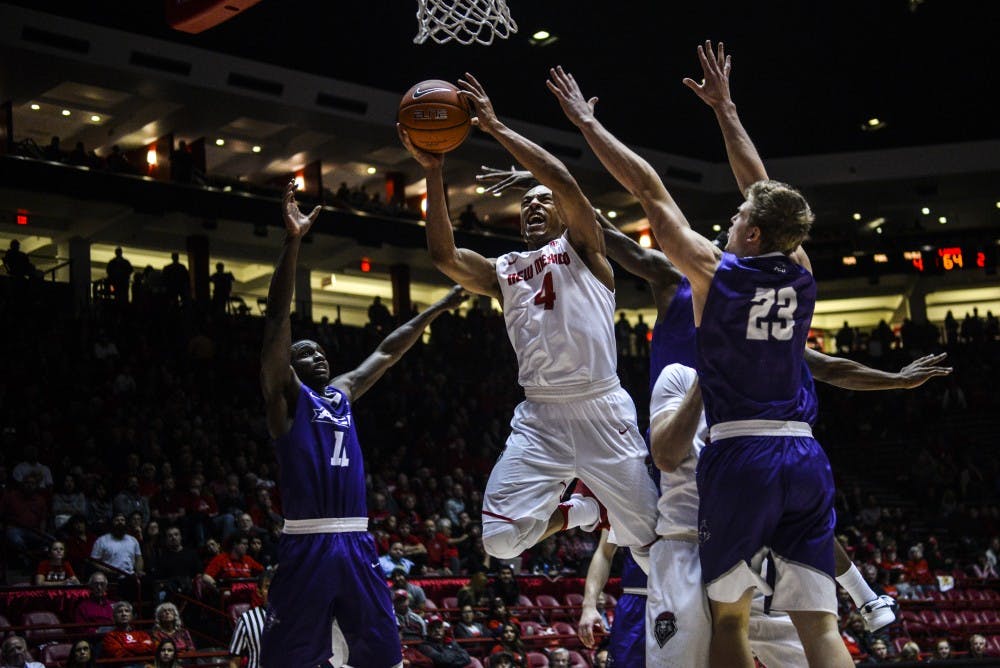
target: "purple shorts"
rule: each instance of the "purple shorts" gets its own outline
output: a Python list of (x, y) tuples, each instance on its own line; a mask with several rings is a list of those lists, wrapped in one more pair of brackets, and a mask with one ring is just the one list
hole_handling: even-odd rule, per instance
[[(721, 440), (704, 448), (698, 461), (696, 477), (700, 499), (699, 514), (700, 557), (703, 582), (710, 587), (709, 596), (715, 600), (728, 601), (736, 598), (713, 596), (712, 584), (726, 577), (734, 581), (727, 588), (737, 599), (742, 586), (750, 582), (750, 572), (757, 568), (760, 560), (769, 550), (779, 564), (791, 564), (820, 578), (834, 578), (833, 538), (835, 521), (833, 477), (827, 456), (818, 442), (812, 437), (742, 436)], [(741, 562), (747, 564), (748, 569), (738, 568)], [(775, 598), (779, 587), (775, 585)]]
[(645, 616), (646, 596), (625, 593), (621, 595), (617, 602), (614, 621), (610, 634), (609, 643), (609, 653), (612, 660), (610, 665), (619, 666), (627, 668), (642, 668), (645, 664)]
[[(388, 587), (382, 573), (371, 536), (366, 531), (301, 535), (281, 535), (279, 547), (279, 565), (269, 592), (268, 612), (262, 639), (261, 668), (311, 668), (328, 664), (333, 654), (333, 621), (337, 623), (349, 650), (348, 660), (351, 665), (375, 668), (388, 668), (402, 662), (400, 641)], [(345, 659), (337, 656), (338, 666)]]

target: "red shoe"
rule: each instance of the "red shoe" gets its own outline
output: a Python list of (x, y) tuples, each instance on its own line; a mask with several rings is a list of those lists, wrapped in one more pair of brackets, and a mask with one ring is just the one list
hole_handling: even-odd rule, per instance
[(600, 512), (599, 519), (594, 523), (586, 526), (580, 525), (581, 530), (589, 532), (602, 529), (610, 529), (610, 525), (607, 514), (607, 509), (590, 489), (583, 481), (578, 479), (572, 490), (570, 498), (577, 497), (594, 499), (598, 504)]

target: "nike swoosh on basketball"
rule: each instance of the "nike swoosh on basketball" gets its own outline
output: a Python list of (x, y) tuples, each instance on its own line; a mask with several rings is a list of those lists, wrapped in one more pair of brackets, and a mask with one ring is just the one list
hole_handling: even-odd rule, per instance
[(624, 435), (629, 429), (629, 427), (627, 426), (623, 429), (619, 429), (618, 432), (620, 435)]
[(441, 87), (431, 87), (433, 88), (423, 89), (418, 88), (413, 92), (412, 96), (415, 100), (427, 94), (435, 92), (448, 92), (449, 89)]

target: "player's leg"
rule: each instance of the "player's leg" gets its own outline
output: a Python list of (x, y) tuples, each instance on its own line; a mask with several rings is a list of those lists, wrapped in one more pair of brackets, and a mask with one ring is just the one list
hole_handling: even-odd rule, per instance
[(827, 612), (807, 611), (789, 611), (789, 615), (796, 628), (798, 635), (801, 640), (810, 668), (851, 668), (854, 664), (839, 633), (836, 615)]
[(772, 532), (783, 514), (784, 486), (781, 467), (776, 466), (773, 445), (769, 440), (759, 437), (743, 437), (738, 439), (725, 439), (709, 445), (702, 451), (696, 471), (699, 500), (699, 553), (703, 579), (713, 615), (712, 666), (752, 665), (750, 643), (746, 632), (750, 613), (750, 601), (755, 590), (769, 596), (773, 591), (760, 573)]
[(813, 438), (785, 438), (774, 448), (784, 472), (785, 510), (772, 536), (771, 544), (776, 576), (772, 606), (776, 610), (788, 612), (797, 630), (810, 666), (849, 666), (853, 664), (838, 631), (836, 620), (837, 609), (835, 577), (834, 540), (835, 513), (833, 508), (834, 486), (829, 462), (819, 444)]
[(547, 536), (563, 528), (578, 526), (598, 512), (595, 503), (588, 514), (579, 509), (564, 513), (559, 508), (559, 501), (569, 483), (576, 475), (576, 455), (570, 440), (564, 436), (565, 421), (560, 412), (561, 405), (525, 401), (518, 406), (511, 424), (512, 430), (502, 454), (491, 473), (485, 489), (483, 501), (483, 542), (487, 553), (498, 559), (512, 559)]
[(649, 546), (658, 538), (655, 531), (658, 490), (650, 476), (646, 462), (648, 451), (635, 423), (635, 409), (631, 398), (623, 389), (596, 398), (574, 403), (571, 408), (573, 417), (569, 432), (576, 445), (578, 456), (579, 476), (605, 507), (617, 544), (631, 549), (635, 561), (648, 575), (649, 569)]
[(647, 601), (645, 618), (646, 634), (645, 643), (647, 668), (707, 668), (709, 659), (709, 646), (712, 629), (711, 617), (701, 578), (697, 543), (660, 539), (650, 549), (650, 570), (647, 587)]
[(712, 618), (712, 633), (709, 652), (709, 665), (713, 668), (753, 668), (754, 661), (748, 638), (751, 600), (754, 594), (754, 589), (748, 589), (737, 600), (729, 602), (709, 601)]
[[(398, 630), (390, 599), (390, 592), (377, 561), (377, 555), (371, 535), (365, 533), (342, 534), (340, 552), (341, 564), (338, 571), (343, 581), (338, 586), (338, 594), (333, 603), (333, 612), (348, 652), (346, 659), (347, 665), (359, 668), (391, 668), (402, 664)], [(334, 653), (335, 666), (338, 658)]]
[(834, 551), (836, 575), (837, 582), (848, 592), (863, 618), (869, 631), (875, 631), (895, 621), (896, 617), (896, 601), (891, 597), (886, 595), (878, 596), (867, 583), (859, 570), (838, 540), (834, 540)]
[(752, 651), (758, 662), (766, 668), (807, 668), (808, 664), (803, 647), (791, 618), (787, 614), (772, 611), (769, 615), (764, 612), (764, 597), (759, 594), (752, 599), (749, 627), (749, 635)]
[(269, 592), (268, 611), (261, 642), (261, 666), (315, 666), (326, 662), (331, 658), (333, 644), (331, 606), (343, 577), (339, 576), (338, 555), (329, 555), (329, 534), (319, 535), (293, 536), (285, 535), (281, 537), (281, 567), (277, 570)]

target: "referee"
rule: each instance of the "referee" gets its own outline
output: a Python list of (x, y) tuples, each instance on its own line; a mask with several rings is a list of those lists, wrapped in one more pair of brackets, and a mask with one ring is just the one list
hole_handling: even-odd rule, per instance
[(252, 608), (243, 613), (236, 624), (230, 644), (229, 652), (231, 656), (229, 663), (230, 668), (240, 668), (241, 664), (240, 656), (245, 655), (249, 658), (245, 668), (260, 668), (261, 635), (263, 631), (266, 614), (266, 608), (269, 588), (276, 569), (266, 569), (259, 575), (257, 585), (260, 605)]

